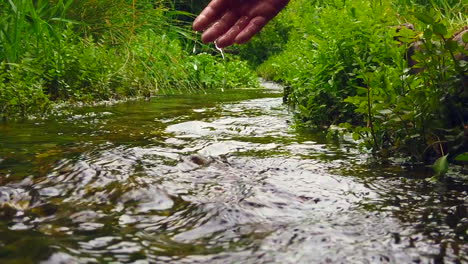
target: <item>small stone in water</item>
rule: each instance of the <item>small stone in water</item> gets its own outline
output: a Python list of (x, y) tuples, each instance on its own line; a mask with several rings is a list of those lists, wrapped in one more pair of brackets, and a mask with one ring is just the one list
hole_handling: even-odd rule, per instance
[(190, 158), (191, 161), (196, 164), (201, 166), (205, 166), (210, 164), (213, 160), (209, 158), (206, 158), (200, 155), (191, 155)]

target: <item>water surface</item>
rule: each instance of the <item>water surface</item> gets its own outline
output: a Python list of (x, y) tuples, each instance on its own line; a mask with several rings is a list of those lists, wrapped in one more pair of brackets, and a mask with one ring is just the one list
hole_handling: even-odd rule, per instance
[(433, 174), (430, 170), (370, 165), (367, 156), (357, 152), (354, 143), (343, 140), (329, 140), (324, 134), (297, 129), (291, 126), (291, 114), (282, 103), (280, 88), (271, 85), (266, 89), (241, 89), (215, 93), (156, 97), (149, 101), (126, 102), (119, 105), (77, 109), (72, 113), (49, 119), (0, 123), (0, 263), (328, 263), (468, 263), (468, 238), (467, 185), (453, 180), (443, 184), (434, 184), (423, 180)]

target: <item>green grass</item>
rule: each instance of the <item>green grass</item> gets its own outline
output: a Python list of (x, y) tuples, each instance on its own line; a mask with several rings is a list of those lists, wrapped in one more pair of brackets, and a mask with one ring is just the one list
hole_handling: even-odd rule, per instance
[[(250, 68), (233, 56), (228, 56), (227, 61), (222, 61), (220, 56), (192, 53), (193, 45), (200, 46), (186, 19), (194, 16), (187, 12), (169, 9), (174, 4), (169, 1), (161, 1), (156, 3), (152, 1), (105, 0), (101, 1), (37, 1), (9, 0), (0, 3), (0, 115), (5, 118), (46, 113), (54, 102), (91, 102), (137, 96), (150, 96), (162, 91), (189, 92), (204, 89), (216, 89), (245, 86), (258, 86), (256, 76)], [(213, 48), (202, 46), (203, 51), (213, 52)]]

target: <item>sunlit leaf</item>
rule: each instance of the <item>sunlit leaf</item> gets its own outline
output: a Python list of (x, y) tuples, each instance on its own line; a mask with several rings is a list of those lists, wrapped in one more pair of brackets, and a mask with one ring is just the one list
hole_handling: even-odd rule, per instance
[(358, 133), (353, 133), (352, 136), (353, 140), (359, 140), (360, 138), (360, 134)]
[(447, 30), (446, 26), (441, 23), (436, 23), (438, 24), (433, 25), (433, 29), (434, 33), (438, 34), (442, 36), (445, 36), (447, 34)]
[(424, 32), (424, 37), (426, 40), (430, 40), (432, 37), (433, 33), (431, 29), (426, 29)]
[(434, 18), (433, 18), (430, 16), (426, 14), (422, 13), (413, 13), (413, 14), (417, 19), (426, 24), (434, 24), (435, 22)]
[(464, 34), (463, 32), (462, 39), (464, 43), (468, 43), (468, 32), (465, 32)]
[(394, 112), (392, 110), (388, 109), (381, 109), (383, 110), (379, 110), (378, 112), (383, 115), (386, 115), (391, 114)]
[(448, 170), (448, 163), (447, 156), (449, 155), (445, 155), (436, 160), (432, 166), (432, 167), (436, 174), (435, 176), (440, 177), (442, 177)]

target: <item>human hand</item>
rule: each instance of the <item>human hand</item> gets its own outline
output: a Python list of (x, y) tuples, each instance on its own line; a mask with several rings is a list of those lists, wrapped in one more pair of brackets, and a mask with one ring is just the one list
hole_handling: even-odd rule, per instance
[(205, 43), (216, 41), (216, 45), (220, 48), (226, 47), (235, 43), (240, 44), (247, 42), (257, 33), (274, 17), (285, 7), (289, 0), (212, 0), (209, 4), (194, 21), (193, 26), (194, 30), (199, 31), (205, 31), (202, 35), (202, 41)]

